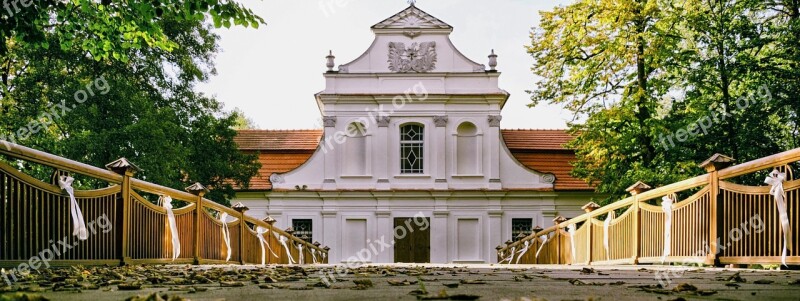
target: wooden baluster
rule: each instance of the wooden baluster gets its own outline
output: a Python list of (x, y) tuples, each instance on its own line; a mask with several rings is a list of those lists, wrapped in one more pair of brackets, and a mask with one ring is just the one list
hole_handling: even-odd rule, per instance
[(130, 180), (140, 169), (134, 164), (129, 161), (125, 158), (121, 158), (104, 166), (108, 169), (123, 176), (121, 185), (122, 203), (122, 212), (121, 247), (119, 256), (122, 266), (131, 263), (131, 257), (129, 248), (130, 242), (131, 220), (131, 194), (132, 190)]
[(195, 201), (196, 206), (194, 211), (195, 215), (194, 224), (194, 242), (193, 249), (194, 264), (200, 264), (201, 258), (200, 246), (201, 224), (201, 219), (203, 215), (203, 198), (205, 194), (209, 192), (203, 185), (199, 183), (194, 184), (185, 188), (186, 191), (197, 196), (196, 203)]

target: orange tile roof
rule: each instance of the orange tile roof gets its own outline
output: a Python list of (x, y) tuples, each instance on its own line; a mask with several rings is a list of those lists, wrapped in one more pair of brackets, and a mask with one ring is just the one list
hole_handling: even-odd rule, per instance
[(257, 176), (251, 179), (249, 190), (272, 190), (272, 185), (269, 179), (273, 173), (284, 173), (295, 169), (307, 161), (313, 155), (313, 150), (309, 152), (282, 153), (266, 152), (259, 153), (259, 161), (262, 165)]
[(315, 150), (317, 147), (322, 136), (323, 130), (240, 130), (235, 140), (241, 150), (274, 151), (301, 150)]
[(514, 157), (521, 163), (530, 168), (537, 171), (547, 173), (551, 173), (555, 175), (556, 179), (554, 187), (556, 191), (573, 190), (595, 190), (582, 180), (572, 177), (570, 174), (572, 167), (570, 163), (575, 160), (575, 154), (567, 152), (556, 153), (546, 152), (513, 152)]
[(563, 146), (574, 138), (564, 130), (529, 130), (521, 129), (511, 130), (505, 129), (500, 131), (507, 146), (512, 152), (516, 150), (525, 151), (548, 150), (569, 151)]
[[(306, 162), (317, 148), (322, 135), (322, 130), (242, 130), (235, 139), (241, 150), (248, 152), (260, 152), (259, 159), (262, 165), (258, 175), (251, 180), (250, 190), (269, 190), (273, 187), (268, 178), (274, 173), (283, 173), (293, 170)], [(584, 182), (569, 175), (572, 168), (570, 162), (575, 159), (574, 153), (569, 149), (563, 147), (572, 137), (564, 130), (502, 130), (503, 139), (515, 158), (527, 167), (540, 172), (556, 174), (555, 190), (593, 190), (593, 188)]]

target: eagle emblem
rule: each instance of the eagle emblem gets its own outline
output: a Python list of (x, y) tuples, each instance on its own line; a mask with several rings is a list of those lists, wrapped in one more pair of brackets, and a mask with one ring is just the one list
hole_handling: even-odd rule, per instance
[(430, 42), (412, 43), (408, 48), (404, 43), (398, 42), (389, 42), (389, 70), (400, 73), (416, 72), (421, 73), (428, 72), (434, 70), (437, 59), (435, 48), (435, 42)]

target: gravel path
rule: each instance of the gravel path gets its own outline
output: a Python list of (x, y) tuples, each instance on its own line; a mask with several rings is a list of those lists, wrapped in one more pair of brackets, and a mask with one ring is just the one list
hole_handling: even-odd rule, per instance
[(15, 300), (15, 294), (35, 294), (51, 300), (124, 300), (141, 295), (144, 300), (157, 300), (153, 294), (166, 295), (177, 300), (237, 300), (418, 300), (574, 300), (800, 300), (800, 271), (777, 271), (676, 268), (657, 266), (612, 266), (606, 267), (546, 266), (450, 265), (397, 265), (366, 266), (355, 269), (349, 269), (333, 266), (274, 267), (232, 266), (187, 266), (80, 268), (49, 270), (33, 275), (11, 287), (0, 285), (1, 299)]

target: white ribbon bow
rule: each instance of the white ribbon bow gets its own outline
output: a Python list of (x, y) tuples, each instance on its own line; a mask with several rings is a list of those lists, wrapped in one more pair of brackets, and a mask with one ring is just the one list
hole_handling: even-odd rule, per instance
[(71, 216), (73, 224), (73, 231), (72, 235), (77, 236), (79, 240), (88, 240), (88, 233), (82, 213), (74, 195), (74, 189), (72, 185), (74, 178), (67, 176), (60, 176), (58, 180), (59, 187), (67, 192), (69, 196), (70, 200), (70, 208)]
[(518, 252), (519, 256), (518, 256), (516, 261), (515, 264), (518, 264), (520, 260), (527, 251), (529, 250), (530, 246), (530, 241), (526, 240), (523, 244), (523, 249), (522, 249), (519, 251)]
[(577, 260), (576, 259), (576, 249), (574, 237), (575, 237), (576, 229), (576, 225), (574, 224), (569, 224), (567, 228), (570, 235), (571, 250), (572, 264), (575, 264)]
[(227, 252), (226, 262), (229, 261), (232, 255), (231, 243), (230, 242), (230, 235), (229, 228), (227, 222), (228, 214), (225, 212), (221, 212), (220, 217), (220, 221), (222, 224), (222, 232), (223, 240), (226, 246)]
[(613, 210), (609, 212), (607, 217), (604, 222), (604, 248), (606, 253), (607, 259), (608, 260), (610, 260), (609, 244), (610, 234), (609, 230), (610, 224), (615, 217), (615, 210), (614, 212)]
[(671, 194), (666, 196), (662, 197), (662, 203), (661, 205), (665, 215), (664, 234), (664, 247), (661, 260), (661, 263), (664, 263), (666, 259), (670, 254), (671, 250), (671, 228), (673, 216), (672, 206), (675, 201), (674, 197)]
[(548, 237), (547, 235), (543, 235), (539, 237), (542, 241), (540, 246), (538, 250), (537, 251), (536, 255), (535, 255), (537, 259), (541, 251), (545, 245), (546, 241), (547, 241)]
[(514, 255), (515, 257), (516, 247), (515, 245), (514, 247), (512, 247), (510, 251), (510, 255), (499, 262), (500, 263), (504, 263), (502, 262), (508, 261), (508, 265), (509, 263), (510, 265), (513, 260)]
[(786, 266), (786, 259), (788, 250), (791, 250), (792, 241), (790, 224), (787, 211), (786, 195), (783, 186), (783, 182), (786, 178), (786, 173), (781, 173), (776, 169), (771, 172), (769, 176), (765, 179), (765, 183), (772, 185), (770, 192), (774, 197), (779, 214), (780, 223), (782, 228), (783, 236), (783, 247), (781, 259), (784, 266)]
[(314, 248), (310, 248), (310, 252), (312, 257), (313, 264), (317, 264), (318, 262), (316, 256), (316, 249)]
[(287, 244), (288, 239), (284, 236), (279, 234), (276, 232), (274, 232), (275, 236), (279, 239), (279, 241), (283, 246), (285, 250), (289, 260), (289, 264), (295, 264), (295, 262), (291, 254), (291, 253)]
[(268, 244), (263, 236), (263, 234), (267, 233), (269, 230), (260, 226), (256, 227), (257, 236), (260, 242), (261, 252), (262, 257), (261, 264), (262, 266), (265, 265), (266, 259), (266, 255), (265, 244), (268, 245)]
[(298, 250), (298, 264), (304, 264), (304, 255), (303, 248), (304, 250), (304, 245), (300, 243), (298, 243), (297, 242), (296, 247)]
[(181, 247), (180, 244), (180, 240), (174, 214), (172, 210), (173, 207), (171, 203), (173, 199), (169, 196), (162, 196), (160, 199), (162, 206), (166, 211), (171, 232), (173, 250), (173, 254), (172, 261), (176, 260), (179, 256)]

